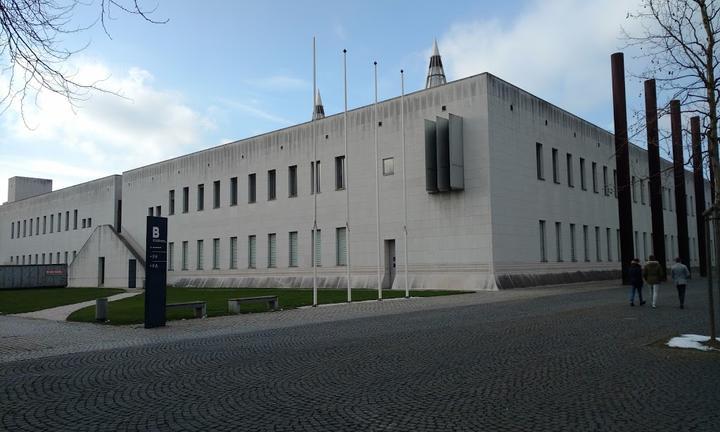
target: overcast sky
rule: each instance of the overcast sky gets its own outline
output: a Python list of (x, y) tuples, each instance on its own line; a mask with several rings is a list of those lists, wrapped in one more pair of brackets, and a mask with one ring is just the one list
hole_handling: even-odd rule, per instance
[[(71, 47), (88, 46), (68, 64), (80, 80), (103, 80), (100, 86), (124, 96), (96, 93), (74, 109), (63, 99), (47, 93), (25, 106), (27, 125), (21, 119), (17, 105), (0, 115), (0, 203), (7, 199), (7, 178), (14, 176), (52, 178), (57, 189), (198, 150), (307, 121), (312, 113), (312, 37), (317, 36), (318, 82), (327, 114), (339, 113), (343, 107), (342, 48), (348, 49), (349, 106), (353, 108), (373, 102), (372, 61), (379, 61), (379, 98), (392, 98), (400, 94), (399, 69), (405, 69), (407, 92), (423, 88), (433, 38), (437, 38), (449, 81), (488, 71), (601, 127), (612, 130), (610, 54), (622, 47), (620, 28), (635, 25), (626, 21), (627, 12), (637, 10), (637, 0), (534, 0), (505, 2), (468, 0), (448, 2), (428, 1), (305, 2), (297, 1), (238, 2), (220, 1), (160, 0), (153, 18), (170, 20), (159, 26), (117, 12), (109, 23), (110, 39), (98, 28), (66, 40)], [(641, 104), (637, 87), (629, 86), (628, 95), (630, 109)], [(78, 11), (77, 20), (89, 22), (98, 5)], [(626, 55), (626, 69), (640, 67)]]

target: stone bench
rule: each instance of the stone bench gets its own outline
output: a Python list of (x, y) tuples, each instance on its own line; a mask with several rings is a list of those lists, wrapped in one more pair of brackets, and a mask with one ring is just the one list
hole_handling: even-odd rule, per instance
[(207, 302), (203, 301), (195, 301), (193, 302), (188, 302), (178, 303), (166, 304), (166, 310), (177, 309), (194, 309), (196, 319), (197, 318), (202, 318), (207, 316)]
[(263, 303), (267, 303), (272, 310), (279, 310), (279, 302), (277, 296), (258, 296), (254, 297), (248, 297), (240, 298), (228, 299), (228, 312), (236, 314), (240, 313), (240, 304)]

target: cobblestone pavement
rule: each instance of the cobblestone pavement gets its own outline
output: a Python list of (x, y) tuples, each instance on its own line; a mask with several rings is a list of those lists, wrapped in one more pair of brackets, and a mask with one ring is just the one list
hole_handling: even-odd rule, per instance
[[(376, 431), (476, 431), (481, 430), (536, 431), (581, 430), (604, 431), (715, 431), (720, 423), (720, 354), (667, 349), (656, 343), (679, 333), (706, 333), (706, 293), (701, 282), (692, 282), (685, 311), (677, 309), (673, 287), (663, 286), (658, 309), (627, 306), (625, 288), (587, 289), (555, 288), (429, 299), (376, 302), (178, 323), (155, 332), (130, 327), (118, 328), (0, 317), (0, 370), (0, 430), (109, 430)], [(41, 327), (68, 346), (66, 355), (40, 335)], [(82, 335), (100, 339), (84, 344), (75, 342)]]

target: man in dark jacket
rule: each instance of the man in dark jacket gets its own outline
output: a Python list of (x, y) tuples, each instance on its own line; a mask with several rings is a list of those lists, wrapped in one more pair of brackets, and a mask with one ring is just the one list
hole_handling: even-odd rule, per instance
[(630, 302), (630, 306), (635, 306), (634, 301), (635, 295), (636, 290), (638, 292), (639, 301), (640, 307), (646, 303), (643, 299), (642, 289), (644, 284), (642, 267), (640, 265), (638, 258), (634, 258), (630, 263), (629, 274), (629, 280), (631, 285)]
[(643, 269), (643, 277), (651, 289), (652, 299), (652, 307), (655, 308), (660, 284), (665, 278), (665, 275), (662, 267), (658, 261), (656, 261), (654, 255), (650, 255)]

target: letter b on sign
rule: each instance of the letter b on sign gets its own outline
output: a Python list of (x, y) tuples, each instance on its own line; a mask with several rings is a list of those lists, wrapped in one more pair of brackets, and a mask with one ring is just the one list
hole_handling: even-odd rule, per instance
[(152, 228), (152, 238), (156, 239), (160, 237), (160, 232), (159, 227), (155, 226), (153, 227)]

